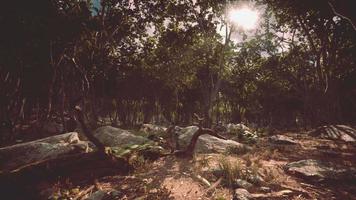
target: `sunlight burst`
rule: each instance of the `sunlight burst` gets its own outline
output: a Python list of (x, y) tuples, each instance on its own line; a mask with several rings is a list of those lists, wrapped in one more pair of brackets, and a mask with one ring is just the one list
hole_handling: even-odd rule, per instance
[(242, 8), (240, 9), (231, 9), (228, 14), (228, 17), (231, 22), (236, 23), (236, 24), (244, 29), (249, 30), (256, 28), (258, 19), (258, 12), (249, 8)]

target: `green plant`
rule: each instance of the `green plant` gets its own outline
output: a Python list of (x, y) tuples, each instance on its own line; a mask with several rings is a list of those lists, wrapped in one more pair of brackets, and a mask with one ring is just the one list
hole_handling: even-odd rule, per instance
[(214, 199), (216, 200), (226, 200), (226, 198), (222, 196), (219, 196)]

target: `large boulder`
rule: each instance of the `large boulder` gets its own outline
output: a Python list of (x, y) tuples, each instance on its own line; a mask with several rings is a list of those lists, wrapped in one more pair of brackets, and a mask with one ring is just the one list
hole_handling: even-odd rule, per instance
[(301, 160), (296, 162), (292, 162), (285, 165), (285, 169), (288, 173), (303, 177), (312, 181), (318, 181), (339, 180), (355, 180), (356, 176), (356, 170), (354, 169), (347, 169), (329, 164), (324, 163), (320, 161), (311, 159), (306, 159), (308, 160)]
[(117, 128), (110, 126), (104, 126), (95, 130), (93, 134), (100, 142), (104, 144), (104, 146), (113, 147), (118, 147), (130, 145), (136, 145), (134, 144), (140, 145), (148, 142), (149, 140), (148, 139), (141, 136), (138, 136), (133, 134), (129, 131), (118, 128)]
[[(195, 152), (200, 153), (223, 153), (230, 149), (241, 149), (242, 151), (246, 149), (246, 146), (242, 144), (232, 140), (226, 140), (222, 139), (209, 135), (201, 135), (198, 140), (195, 148)], [(179, 130), (178, 135), (178, 141), (180, 149), (185, 149), (189, 144), (193, 135), (197, 132), (199, 128), (196, 126), (190, 126)]]
[(49, 159), (54, 159), (63, 156), (78, 153), (85, 152), (89, 151), (88, 142), (84, 141), (80, 141), (76, 132), (72, 132), (64, 134), (49, 137), (29, 142), (14, 145), (2, 148), (0, 148), (0, 170), (11, 170), (25, 165), (31, 163), (38, 161)]
[(353, 128), (349, 126), (343, 125), (329, 125), (327, 126), (323, 126), (318, 128), (314, 130), (309, 133), (312, 136), (314, 136), (322, 138), (336, 140), (340, 140), (348, 142), (355, 142), (356, 140), (356, 130)]

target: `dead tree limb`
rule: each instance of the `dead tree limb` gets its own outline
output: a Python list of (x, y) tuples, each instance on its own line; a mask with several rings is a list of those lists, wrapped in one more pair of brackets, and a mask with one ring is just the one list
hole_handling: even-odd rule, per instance
[(99, 152), (105, 153), (105, 146), (93, 135), (91, 130), (87, 126), (84, 120), (84, 115), (81, 108), (79, 106), (75, 106), (75, 108), (77, 119), (81, 126), (83, 130), (84, 135), (88, 138), (88, 140), (92, 142), (98, 149)]
[(356, 31), (356, 18), (354, 12), (352, 8), (352, 5), (354, 2), (350, 0), (337, 0), (333, 1), (328, 1), (328, 3), (334, 14), (348, 21), (352, 26), (355, 31)]
[(198, 138), (202, 135), (206, 134), (222, 139), (226, 140), (226, 138), (225, 138), (217, 133), (217, 132), (211, 129), (207, 128), (203, 128), (202, 125), (204, 120), (205, 119), (200, 117), (196, 114), (194, 114), (198, 121), (198, 131), (194, 133), (188, 146), (183, 150), (177, 150), (173, 152), (174, 155), (178, 157), (184, 157), (191, 158), (193, 155)]

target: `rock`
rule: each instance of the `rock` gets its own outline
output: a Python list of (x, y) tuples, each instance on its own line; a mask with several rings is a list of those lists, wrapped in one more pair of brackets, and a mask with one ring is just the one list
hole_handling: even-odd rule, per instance
[(142, 124), (141, 129), (140, 127), (140, 131), (142, 131), (149, 134), (160, 133), (164, 132), (168, 129), (166, 127), (158, 125), (150, 124)]
[(354, 169), (345, 169), (327, 164), (324, 163), (320, 161), (311, 159), (307, 159), (309, 160), (302, 160), (295, 162), (289, 163), (285, 165), (285, 169), (288, 173), (298, 175), (304, 178), (314, 181), (338, 180), (351, 180), (356, 178), (356, 170)]
[(250, 142), (255, 142), (255, 141), (258, 137), (256, 132), (252, 131), (250, 128), (245, 125), (241, 123), (237, 124), (235, 124), (229, 123), (231, 124), (227, 124), (226, 129), (228, 133), (235, 135), (240, 139), (242, 139), (246, 140)]
[(271, 188), (262, 186), (261, 188), (260, 186), (260, 189), (261, 191), (266, 193), (271, 192)]
[(126, 145), (136, 145), (134, 144), (140, 145), (148, 142), (149, 140), (141, 136), (137, 136), (126, 130), (121, 129), (109, 126), (104, 126), (95, 130), (93, 134), (96, 138), (106, 146), (111, 147), (118, 147)]
[(269, 138), (270, 142), (275, 144), (282, 145), (294, 145), (298, 144), (298, 142), (287, 136), (281, 135), (274, 135)]
[(312, 136), (328, 139), (336, 140), (340, 140), (348, 142), (355, 142), (356, 140), (356, 130), (353, 128), (349, 126), (343, 125), (330, 125), (326, 126), (323, 126), (316, 129), (308, 133)]
[(85, 199), (88, 200), (99, 200), (114, 199), (119, 198), (117, 197), (123, 195), (118, 191), (114, 189), (109, 189), (111, 190), (99, 190), (93, 193), (87, 198)]
[(260, 185), (266, 182), (264, 180), (260, 175), (256, 174), (249, 174), (248, 173), (247, 178), (246, 180), (256, 185)]
[(109, 117), (98, 117), (97, 124), (101, 126), (108, 126), (113, 125), (113, 120)]
[(0, 148), (0, 169), (12, 170), (24, 165), (38, 161), (49, 159), (53, 159), (65, 155), (78, 153), (82, 152), (86, 152), (89, 150), (88, 147), (89, 142), (84, 141), (80, 141), (76, 132), (72, 132), (64, 134), (49, 137), (38, 140), (33, 141), (14, 145), (2, 148)]
[[(239, 149), (247, 149), (246, 145), (244, 145), (235, 141), (231, 140), (225, 140), (209, 135), (201, 135), (198, 140), (195, 148), (195, 152), (202, 153), (215, 153), (217, 152), (222, 153), (226, 152), (226, 150), (230, 148)], [(198, 127), (196, 126), (190, 126), (180, 130), (178, 134), (178, 142), (181, 149), (185, 149), (189, 144), (192, 137), (197, 130), (198, 132)]]
[(234, 191), (233, 200), (248, 200), (252, 198), (251, 194), (245, 189), (239, 188)]
[(252, 187), (253, 185), (247, 181), (242, 179), (235, 179), (233, 183), (233, 187), (235, 188), (239, 188), (248, 189)]
[(87, 199), (88, 200), (102, 200), (108, 198), (109, 195), (108, 195), (106, 191), (100, 190), (99, 190), (95, 192), (90, 195)]
[(252, 130), (245, 125), (241, 123), (237, 124), (230, 123), (226, 125), (227, 132), (232, 133), (237, 133), (241, 131), (247, 131), (252, 132)]

